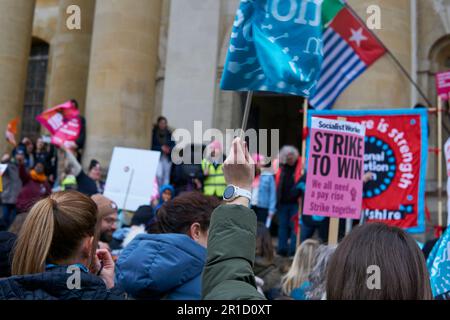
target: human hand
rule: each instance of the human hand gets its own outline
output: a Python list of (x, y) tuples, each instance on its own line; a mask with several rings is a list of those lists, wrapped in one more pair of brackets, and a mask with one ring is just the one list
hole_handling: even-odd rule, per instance
[(110, 253), (107, 249), (97, 249), (95, 258), (95, 264), (97, 268), (97, 275), (104, 281), (107, 288), (110, 289), (114, 287), (115, 283), (114, 284), (115, 274), (115, 266), (114, 262)]
[(251, 191), (251, 189), (255, 174), (254, 166), (255, 166), (254, 162), (248, 151), (246, 143), (239, 138), (237, 138), (233, 141), (229, 156), (227, 158), (224, 163), (223, 169), (226, 182), (230, 185), (233, 185), (246, 190)]
[(363, 179), (363, 183), (366, 183), (373, 180), (374, 178), (374, 174), (372, 172), (368, 172), (364, 174)]
[(21, 143), (25, 145), (32, 143), (31, 142), (31, 140), (27, 137), (25, 137), (23, 138)]
[(166, 145), (163, 145), (161, 148), (162, 152), (167, 155), (171, 154), (170, 153), (170, 147)]
[(195, 187), (198, 191), (199, 190), (202, 188), (202, 184), (200, 180), (198, 179), (194, 179), (193, 181), (195, 185)]
[(8, 163), (11, 159), (10, 155), (7, 153), (3, 155), (1, 159), (1, 163)]

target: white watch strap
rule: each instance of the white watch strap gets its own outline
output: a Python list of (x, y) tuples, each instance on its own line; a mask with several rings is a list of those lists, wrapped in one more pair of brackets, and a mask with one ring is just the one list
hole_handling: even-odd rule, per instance
[(252, 195), (251, 191), (237, 187), (236, 186), (235, 197), (244, 197), (251, 201)]

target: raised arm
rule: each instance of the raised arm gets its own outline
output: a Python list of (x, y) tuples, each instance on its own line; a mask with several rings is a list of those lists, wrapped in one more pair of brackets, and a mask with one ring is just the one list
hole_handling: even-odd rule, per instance
[[(208, 253), (207, 262), (204, 270), (202, 287), (203, 299), (212, 300), (242, 300), (265, 299), (257, 290), (252, 267), (255, 259), (256, 233), (256, 214), (248, 208), (249, 203), (248, 199), (240, 197), (228, 204), (221, 206), (214, 211), (211, 221), (208, 240)], [(250, 191), (254, 175), (254, 170), (252, 160), (245, 146), (239, 138), (233, 142), (232, 150), (224, 165), (224, 173), (227, 183)]]
[(66, 157), (68, 161), (68, 166), (69, 164), (72, 168), (72, 173), (76, 176), (74, 177), (78, 177), (82, 171), (82, 167), (72, 152), (66, 149), (64, 149), (65, 153), (66, 153)]
[(25, 162), (24, 155), (22, 154), (16, 154), (16, 160), (18, 168), (19, 177), (22, 182), (23, 185), (27, 184), (30, 179), (31, 179), (29, 174), (25, 166)]

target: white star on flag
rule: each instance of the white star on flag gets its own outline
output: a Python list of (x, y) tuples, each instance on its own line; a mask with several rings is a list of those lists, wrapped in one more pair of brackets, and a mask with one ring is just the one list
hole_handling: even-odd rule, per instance
[(363, 28), (360, 28), (360, 29), (356, 31), (352, 29), (351, 28), (352, 35), (350, 39), (348, 40), (351, 41), (356, 42), (359, 48), (361, 46), (361, 42), (364, 41), (368, 40), (368, 38), (367, 37), (363, 35)]

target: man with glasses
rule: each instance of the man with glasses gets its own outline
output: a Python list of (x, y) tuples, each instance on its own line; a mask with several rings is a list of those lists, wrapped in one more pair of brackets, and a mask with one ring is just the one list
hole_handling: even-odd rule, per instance
[(118, 214), (118, 207), (116, 203), (102, 195), (98, 194), (92, 196), (92, 200), (97, 204), (99, 214), (100, 228), (100, 240), (99, 244), (100, 248), (105, 248), (111, 250), (109, 245), (113, 238), (113, 233), (117, 230)]

